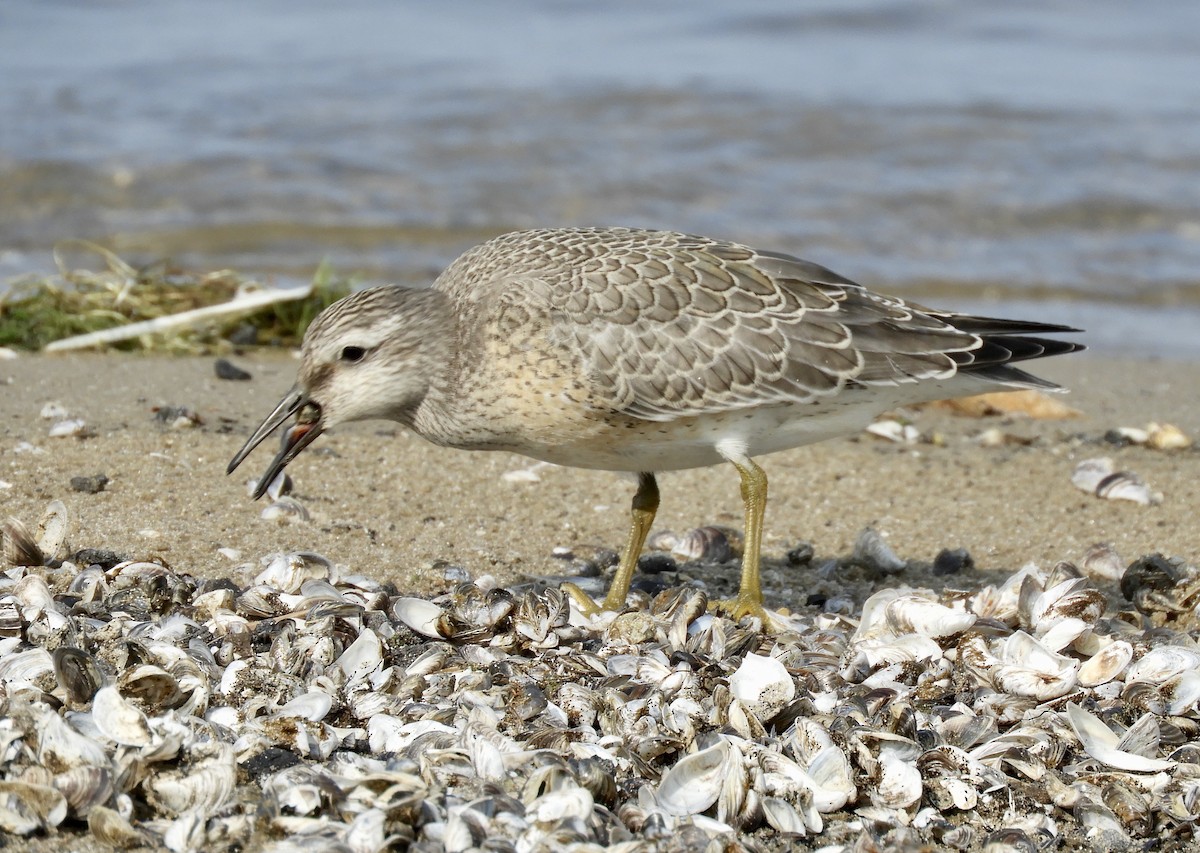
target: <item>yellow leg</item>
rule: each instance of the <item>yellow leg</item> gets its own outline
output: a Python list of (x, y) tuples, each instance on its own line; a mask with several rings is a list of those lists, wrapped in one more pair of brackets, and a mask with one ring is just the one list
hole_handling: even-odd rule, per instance
[(643, 547), (652, 525), (659, 505), (659, 492), (654, 474), (649, 472), (639, 473), (638, 488), (632, 501), (631, 512), (631, 525), (626, 545), (609, 591), (602, 603), (598, 606), (574, 584), (564, 584), (563, 589), (570, 594), (585, 615), (590, 616), (602, 610), (617, 611), (624, 607), (636, 566)]
[(757, 616), (767, 625), (771, 621), (763, 606), (760, 570), (760, 555), (763, 524), (766, 506), (768, 482), (765, 472), (749, 458), (743, 457), (729, 460), (737, 469), (741, 478), (741, 493), (745, 509), (745, 540), (740, 588), (736, 600), (717, 602), (718, 608), (729, 612), (734, 620), (746, 615)]

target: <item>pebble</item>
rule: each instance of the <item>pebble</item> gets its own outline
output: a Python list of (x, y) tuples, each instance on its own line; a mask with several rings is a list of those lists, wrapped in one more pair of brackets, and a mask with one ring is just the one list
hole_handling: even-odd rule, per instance
[(932, 567), (932, 574), (937, 575), (946, 575), (955, 574), (974, 568), (974, 562), (968, 551), (961, 549), (942, 549), (935, 558)]
[(638, 561), (638, 570), (644, 574), (657, 574), (676, 571), (678, 567), (677, 561), (670, 554), (660, 553), (650, 553), (641, 556)]
[(804, 541), (799, 543), (794, 547), (790, 549), (786, 552), (786, 559), (789, 565), (795, 566), (806, 565), (812, 561), (815, 553), (814, 546), (809, 542)]
[(70, 478), (70, 486), (74, 491), (90, 494), (96, 494), (104, 491), (110, 480), (105, 474), (101, 473), (91, 476), (77, 476)]
[(215, 361), (214, 366), (215, 373), (218, 379), (232, 381), (248, 381), (252, 379), (252, 374), (245, 370), (235, 365), (227, 359), (222, 358)]

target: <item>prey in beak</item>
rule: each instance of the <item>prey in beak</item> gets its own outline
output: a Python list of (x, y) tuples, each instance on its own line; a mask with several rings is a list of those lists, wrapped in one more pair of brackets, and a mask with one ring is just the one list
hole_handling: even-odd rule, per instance
[(253, 450), (289, 418), (296, 415), (295, 423), (284, 435), (283, 445), (259, 481), (253, 494), (254, 499), (261, 498), (278, 474), (306, 447), (323, 432), (321, 408), (297, 386), (292, 388), (261, 424), (233, 458), (227, 468), (227, 474), (232, 473)]

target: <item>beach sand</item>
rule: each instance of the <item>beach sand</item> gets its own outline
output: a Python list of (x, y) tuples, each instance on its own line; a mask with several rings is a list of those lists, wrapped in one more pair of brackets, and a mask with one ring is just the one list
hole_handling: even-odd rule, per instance
[[(534, 466), (530, 460), (507, 454), (466, 453), (434, 447), (388, 423), (358, 425), (328, 433), (291, 465), (296, 496), (312, 513), (309, 523), (269, 522), (247, 494), (247, 480), (264, 469), (275, 447), (262, 447), (234, 477), (223, 474), (228, 460), (292, 382), (297, 360), (286, 352), (255, 352), (236, 359), (254, 376), (248, 383), (217, 380), (212, 359), (127, 355), (24, 356), (0, 363), (0, 515), (15, 517), (33, 528), (50, 500), (63, 500), (71, 517), (69, 548), (104, 548), (133, 559), (160, 560), (182, 573), (249, 584), (267, 555), (283, 551), (316, 551), (356, 573), (393, 584), (401, 594), (428, 596), (453, 587), (443, 562), (506, 584), (562, 572), (554, 547), (587, 544), (619, 548), (625, 534), (632, 478), (542, 465), (524, 480), (502, 475)], [(1200, 451), (1167, 452), (1109, 443), (1105, 432), (1154, 420), (1173, 422), (1191, 436), (1200, 434), (1200, 365), (1107, 360), (1088, 353), (1038, 365), (1037, 372), (1073, 389), (1064, 400), (1084, 413), (1073, 419), (967, 418), (927, 409), (913, 417), (926, 442), (900, 446), (864, 433), (764, 458), (771, 484), (764, 548), (764, 584), (768, 606), (801, 609), (812, 594), (849, 596), (855, 613), (874, 590), (888, 586), (969, 589), (1000, 581), (1031, 560), (1047, 568), (1060, 560), (1078, 561), (1092, 543), (1111, 542), (1126, 562), (1155, 551), (1196, 563), (1200, 554), (1195, 512), (1200, 505)], [(707, 523), (741, 527), (737, 477), (730, 466), (662, 476), (663, 503), (656, 529), (680, 530)], [(1119, 469), (1136, 472), (1164, 495), (1158, 507), (1101, 499), (1073, 487), (1070, 474), (1081, 459), (1111, 455)], [(847, 556), (861, 530), (869, 526), (880, 532), (909, 567), (888, 577), (850, 568), (829, 573), (830, 558)], [(78, 850), (106, 850), (72, 823), (64, 834), (13, 840), (10, 850), (58, 851), (64, 837)], [(51, 402), (85, 422), (89, 437), (48, 437), (52, 422), (39, 414)], [(949, 578), (932, 575), (928, 563), (945, 548), (966, 548), (975, 565)], [(712, 596), (736, 590), (738, 565), (730, 563), (702, 573)], [(187, 406), (204, 422), (191, 428), (173, 428), (154, 414), (162, 406)], [(1030, 442), (982, 447), (976, 437), (992, 427)], [(107, 487), (94, 495), (72, 490), (71, 478), (106, 475)], [(816, 556), (808, 564), (790, 565), (784, 555), (800, 541), (811, 542)], [(1099, 583), (1115, 602), (1117, 585)]]
[[(250, 500), (246, 483), (263, 470), (277, 446), (269, 440), (232, 477), (224, 474), (226, 463), (295, 378), (296, 359), (289, 353), (262, 350), (234, 359), (254, 376), (243, 382), (217, 380), (211, 359), (114, 354), (22, 357), (0, 363), (0, 511), (34, 526), (49, 500), (62, 499), (71, 513), (71, 548), (105, 548), (133, 558), (161, 560), (183, 573), (244, 581), (262, 557), (280, 551), (311, 550), (410, 594), (429, 595), (449, 587), (440, 560), (464, 567), (475, 577), (490, 573), (502, 584), (563, 571), (551, 549), (586, 544), (621, 547), (634, 480), (626, 475), (546, 466), (534, 469), (535, 481), (512, 481), (502, 476), (535, 463), (507, 453), (469, 453), (432, 446), (393, 423), (375, 422), (337, 429), (321, 438), (289, 467), (297, 497), (312, 514), (308, 523), (283, 523), (259, 517), (267, 502)], [(922, 436), (941, 436), (940, 444), (897, 445), (862, 433), (760, 459), (771, 479), (764, 545), (768, 605), (796, 607), (807, 596), (808, 575), (787, 565), (783, 555), (802, 540), (813, 544), (817, 560), (847, 554), (863, 527), (878, 529), (902, 559), (929, 562), (943, 548), (966, 548), (979, 572), (1078, 559), (1090, 544), (1110, 541), (1126, 561), (1153, 551), (1200, 560), (1196, 511), (1200, 504), (1200, 453), (1116, 446), (1102, 439), (1107, 430), (1165, 420), (1200, 436), (1200, 365), (1106, 360), (1090, 352), (1037, 364), (1035, 371), (1072, 389), (1062, 400), (1084, 413), (1074, 419), (968, 418), (927, 410), (914, 415)], [(655, 529), (682, 530), (707, 523), (742, 528), (737, 476), (729, 465), (661, 476), (662, 505)], [(1159, 507), (1099, 499), (1072, 486), (1071, 473), (1081, 459), (1111, 455), (1119, 469), (1136, 472), (1165, 496)], [(53, 401), (84, 422), (92, 437), (51, 438), (41, 409)], [(194, 428), (172, 428), (154, 417), (161, 406), (187, 406), (204, 420)], [(1034, 441), (1029, 445), (980, 446), (975, 437), (990, 426)], [(70, 479), (103, 473), (110, 482), (96, 495), (72, 490)], [(921, 578), (899, 574), (890, 583), (920, 585)], [(736, 583), (736, 566), (729, 566), (728, 590)]]

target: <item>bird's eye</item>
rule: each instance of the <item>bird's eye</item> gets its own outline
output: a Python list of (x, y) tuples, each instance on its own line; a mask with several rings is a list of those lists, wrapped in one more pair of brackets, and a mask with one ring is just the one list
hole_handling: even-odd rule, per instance
[(357, 346), (345, 346), (341, 352), (341, 360), (346, 362), (355, 363), (361, 361), (365, 356), (367, 352), (365, 348)]

